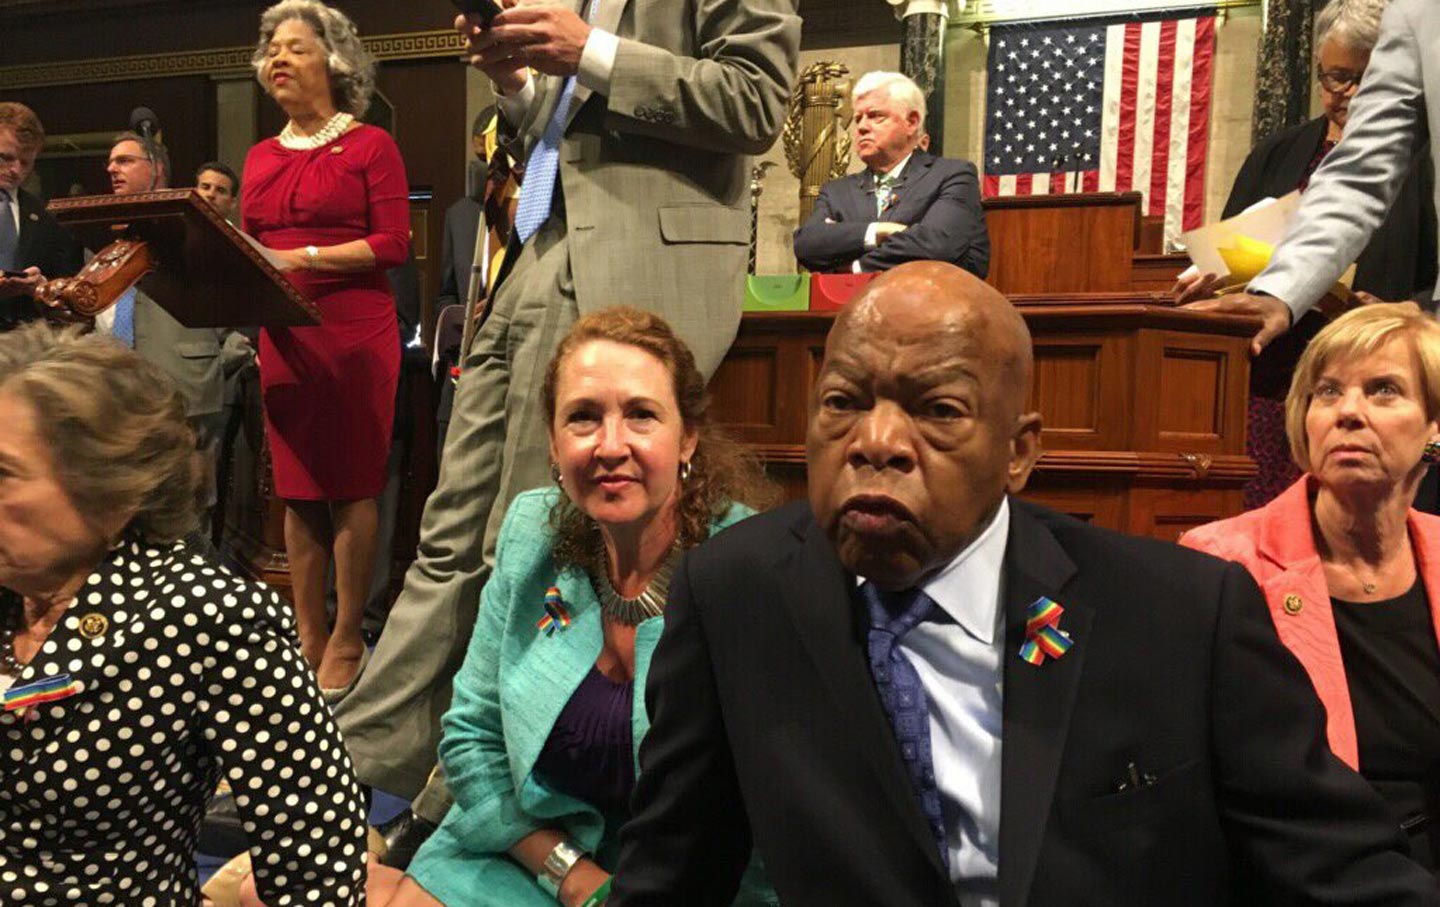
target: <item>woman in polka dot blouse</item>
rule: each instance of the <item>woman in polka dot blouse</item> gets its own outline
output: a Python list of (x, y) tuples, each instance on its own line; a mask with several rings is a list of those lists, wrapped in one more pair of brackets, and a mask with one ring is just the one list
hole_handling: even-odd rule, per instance
[(184, 907), (200, 904), (193, 854), (207, 797), (223, 774), (232, 787), (251, 843), (258, 891), (270, 906), (363, 904), (365, 829), (361, 794), (337, 730), (301, 655), (289, 610), (272, 590), (236, 577), (180, 540), (196, 528), (202, 469), (180, 397), (157, 369), (108, 339), (36, 324), (0, 337), (0, 629), (0, 904), (36, 907), (115, 904)]

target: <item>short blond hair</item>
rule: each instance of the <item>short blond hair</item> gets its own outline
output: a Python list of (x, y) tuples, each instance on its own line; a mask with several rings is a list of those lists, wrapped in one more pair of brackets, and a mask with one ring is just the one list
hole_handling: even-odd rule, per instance
[(81, 514), (134, 514), (125, 529), (159, 545), (174, 542), (197, 528), (207, 468), (197, 449), (196, 436), (185, 418), (185, 402), (166, 374), (141, 357), (107, 337), (83, 333), (77, 326), (59, 330), (40, 321), (0, 335), (0, 393), (15, 394), (31, 406), (37, 417), (40, 436), (49, 447), (60, 484)]
[(45, 134), (40, 120), (32, 109), (20, 102), (0, 102), (0, 128), (10, 128), (15, 134), (16, 140), (23, 150), (38, 153), (44, 144)]
[(1440, 323), (1412, 302), (1393, 304), (1372, 304), (1355, 309), (1334, 320), (1312, 339), (1297, 363), (1285, 404), (1287, 436), (1293, 460), (1302, 471), (1310, 471), (1305, 421), (1317, 381), (1328, 366), (1335, 361), (1370, 355), (1394, 339), (1404, 339), (1409, 343), (1418, 365), (1420, 385), (1424, 393), (1423, 405), (1428, 419), (1440, 419)]

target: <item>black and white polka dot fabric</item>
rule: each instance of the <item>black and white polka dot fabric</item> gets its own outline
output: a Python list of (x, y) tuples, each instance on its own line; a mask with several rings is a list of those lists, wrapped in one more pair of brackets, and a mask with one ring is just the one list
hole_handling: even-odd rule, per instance
[(0, 714), (0, 904), (36, 907), (114, 904), (141, 907), (191, 907), (200, 904), (193, 853), (206, 800), (222, 773), (230, 781), (250, 841), (259, 893), (269, 906), (363, 904), (365, 825), (360, 790), (336, 727), (299, 650), (289, 607), (270, 589), (239, 578), (182, 545), (160, 548), (127, 541), (92, 575), (41, 650), (14, 681), (14, 690), (66, 673), (75, 684), (73, 696), (26, 711)]

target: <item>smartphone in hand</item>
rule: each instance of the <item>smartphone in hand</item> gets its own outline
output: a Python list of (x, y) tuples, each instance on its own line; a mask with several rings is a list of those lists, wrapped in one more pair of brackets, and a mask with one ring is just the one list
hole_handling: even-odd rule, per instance
[(455, 7), (465, 14), (479, 16), (482, 27), (489, 27), (492, 19), (503, 10), (495, 0), (452, 0)]

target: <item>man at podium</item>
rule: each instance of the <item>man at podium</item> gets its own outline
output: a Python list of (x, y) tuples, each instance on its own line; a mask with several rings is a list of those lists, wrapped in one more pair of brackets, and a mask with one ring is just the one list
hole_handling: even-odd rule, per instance
[(867, 168), (824, 185), (809, 219), (794, 234), (795, 253), (800, 264), (813, 272), (879, 272), (911, 260), (948, 261), (983, 278), (987, 275), (990, 253), (976, 170), (972, 162), (934, 157), (925, 150), (929, 142), (924, 130), (926, 106), (924, 95), (914, 81), (899, 73), (875, 71), (862, 76), (852, 91), (856, 135), (855, 146)]
[[(130, 288), (94, 320), (96, 333), (108, 334), (160, 368), (170, 377), (186, 401), (186, 413), (214, 470), (223, 423), (224, 384), (220, 351), (226, 330), (214, 328), (186, 328), (138, 287)], [(107, 166), (114, 195), (130, 195), (169, 188), (170, 173), (168, 151), (157, 139), (146, 143), (137, 133), (125, 132), (115, 138)], [(215, 488), (212, 478), (206, 504), (213, 507)]]

